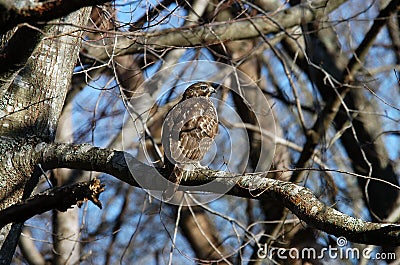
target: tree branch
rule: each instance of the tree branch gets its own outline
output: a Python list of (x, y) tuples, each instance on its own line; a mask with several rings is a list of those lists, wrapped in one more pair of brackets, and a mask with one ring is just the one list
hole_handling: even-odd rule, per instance
[[(9, 85), (11, 82), (10, 78), (13, 75), (23, 67), (31, 55), (38, 43), (42, 37), (42, 32), (26, 27), (22, 27), (14, 33), (5, 46), (1, 49), (0, 60), (0, 85), (2, 90), (6, 89), (5, 85)], [(26, 40), (31, 40), (28, 44)]]
[[(186, 172), (186, 180), (182, 181), (182, 185), (192, 186), (206, 184), (213, 180), (213, 184), (204, 191), (218, 192), (232, 186), (235, 186), (227, 193), (234, 196), (260, 199), (272, 198), (281, 203), (309, 225), (326, 232), (338, 236), (344, 236), (351, 241), (365, 244), (384, 245), (400, 245), (400, 226), (395, 224), (385, 224), (366, 222), (344, 214), (320, 202), (310, 190), (289, 182), (266, 178), (268, 172), (250, 173), (242, 175), (234, 173), (204, 169)], [(140, 181), (142, 189), (162, 190), (166, 189), (166, 183), (160, 180), (160, 174), (166, 174), (162, 168), (155, 169), (142, 163), (126, 152), (103, 149), (84, 144), (77, 145), (54, 143), (41, 143), (34, 148), (36, 152), (36, 158), (47, 169), (62, 167), (86, 170), (92, 170), (110, 174), (127, 183), (134, 186), (140, 186), (136, 180)], [(199, 190), (199, 187), (193, 187), (193, 190)]]
[[(390, 19), (390, 15), (396, 12), (400, 6), (400, 0), (393, 0), (383, 9), (382, 9), (369, 30), (366, 34), (363, 40), (356, 50), (354, 55), (349, 61), (345, 70), (341, 77), (344, 79), (338, 81), (343, 84), (337, 90), (336, 95), (329, 100), (312, 127), (307, 133), (307, 138), (302, 152), (296, 164), (296, 168), (304, 168), (314, 153), (315, 149), (319, 143), (322, 136), (327, 132), (329, 127), (333, 122), (341, 106), (346, 95), (350, 90), (348, 83), (354, 80), (354, 75), (360, 67), (369, 49), (372, 45), (378, 34), (383, 27)], [(304, 172), (298, 172), (292, 175), (291, 181), (296, 182), (302, 179), (304, 175)], [(331, 82), (333, 89), (335, 89), (333, 82)]]
[(20, 203), (11, 206), (1, 211), (0, 212), (0, 229), (10, 222), (17, 223), (21, 223), (30, 218), (38, 214), (40, 214), (53, 209), (56, 209), (63, 212), (75, 205), (81, 206), (83, 202), (89, 200), (91, 201), (100, 208), (102, 208), (101, 202), (98, 199), (100, 193), (104, 191), (104, 184), (101, 184), (98, 179), (94, 179), (88, 182), (83, 182), (57, 188), (51, 189), (36, 195)]
[(25, 22), (30, 23), (30, 22), (47, 21), (64, 16), (83, 7), (91, 6), (107, 2), (110, 0), (53, 0), (41, 2), (25, 1), (18, 1), (0, 0), (0, 26), (0, 34), (2, 34), (21, 23)]
[(226, 22), (213, 23), (199, 26), (191, 26), (146, 33), (128, 33), (125, 37), (122, 32), (117, 32), (118, 38), (116, 42), (106, 47), (104, 45), (104, 40), (89, 43), (87, 42), (83, 45), (86, 55), (91, 58), (95, 58), (99, 60), (108, 60), (109, 54), (122, 55), (137, 53), (149, 49), (162, 50), (170, 48), (185, 47), (193, 47), (217, 44), (222, 42), (236, 40), (246, 39), (259, 37), (260, 33), (267, 34), (279, 32), (292, 27), (313, 21), (317, 17), (333, 11), (347, 0), (334, 1), (320, 0), (312, 3), (312, 7), (307, 4), (301, 4), (297, 6), (280, 11), (270, 17), (264, 16), (260, 16)]

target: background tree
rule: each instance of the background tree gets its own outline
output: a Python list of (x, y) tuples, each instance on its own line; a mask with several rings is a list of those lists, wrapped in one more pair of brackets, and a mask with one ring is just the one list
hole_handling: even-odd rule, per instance
[[(344, 235), (350, 242), (345, 246), (362, 250), (368, 247), (388, 262), (394, 259), (400, 240), (398, 222), (399, 100), (398, 70), (400, 45), (398, 12), (400, 1), (208, 1), (200, 0), (188, 1), (132, 2), (118, 1), (101, 5), (104, 1), (59, 1), (25, 3), (1, 2), (0, 111), (0, 247), (0, 263), (61, 264), (94, 263), (184, 263), (259, 264), (304, 262), (319, 263), (318, 259), (281, 260), (276, 254), (262, 259), (259, 250), (264, 246), (302, 249), (312, 247), (317, 250), (344, 242), (333, 239)], [(217, 95), (222, 132), (215, 148), (217, 154), (209, 165), (214, 170), (197, 170), (183, 184), (194, 185), (212, 180), (225, 187), (237, 183), (228, 194), (210, 203), (186, 206), (165, 204), (151, 197), (136, 180), (152, 183), (154, 168), (164, 173), (160, 159), (162, 122), (165, 115), (184, 89), (178, 78), (152, 106), (145, 135), (137, 134), (136, 129), (144, 124), (128, 115), (144, 106), (138, 95), (145, 93), (156, 94), (156, 90), (171, 81), (154, 78), (177, 62), (191, 62), (185, 71), (213, 71), (196, 67), (200, 60), (225, 64), (246, 74), (263, 92), (265, 99), (252, 87), (235, 88), (235, 75), (227, 75)], [(275, 121), (274, 127), (269, 119), (257, 119), (257, 115), (267, 110), (266, 97), (270, 103)], [(230, 105), (242, 122), (235, 124), (222, 105)], [(224, 155), (230, 140), (234, 159), (227, 164)], [(248, 138), (248, 157), (243, 156), (243, 138)], [(246, 99), (234, 92), (236, 88), (245, 91)], [(362, 257), (357, 262), (364, 264), (370, 260)]]

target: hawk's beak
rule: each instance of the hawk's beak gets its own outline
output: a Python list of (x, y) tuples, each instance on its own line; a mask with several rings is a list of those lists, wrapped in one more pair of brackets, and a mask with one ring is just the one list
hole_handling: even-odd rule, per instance
[(211, 88), (212, 86), (211, 93), (211, 94), (214, 93), (216, 93), (218, 88), (222, 86), (221, 84), (215, 83), (210, 83)]

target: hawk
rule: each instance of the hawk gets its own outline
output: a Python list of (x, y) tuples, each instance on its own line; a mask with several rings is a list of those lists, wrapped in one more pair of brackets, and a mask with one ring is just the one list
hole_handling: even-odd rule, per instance
[(200, 162), (208, 151), (214, 139), (218, 132), (218, 118), (216, 110), (209, 97), (215, 90), (209, 83), (199, 82), (190, 86), (186, 89), (180, 102), (173, 107), (168, 113), (163, 124), (162, 134), (162, 138), (164, 150), (164, 163), (167, 173), (170, 174), (170, 180), (174, 184), (168, 186), (163, 195), (164, 199), (171, 199), (177, 189), (182, 178), (182, 174), (183, 170), (192, 170), (201, 167)]

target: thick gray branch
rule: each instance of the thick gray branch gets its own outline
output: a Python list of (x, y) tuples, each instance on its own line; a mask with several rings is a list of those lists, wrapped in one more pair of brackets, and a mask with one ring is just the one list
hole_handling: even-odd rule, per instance
[[(301, 219), (317, 229), (339, 236), (343, 236), (352, 241), (365, 244), (386, 245), (400, 245), (400, 226), (393, 224), (383, 224), (367, 222), (346, 215), (320, 202), (309, 189), (289, 182), (266, 178), (267, 172), (240, 175), (233, 173), (203, 169), (186, 173), (187, 179), (180, 184), (191, 186), (214, 182), (213, 188), (206, 190), (217, 192), (225, 187), (235, 186), (227, 193), (236, 196), (258, 199), (271, 198), (275, 199), (293, 212)], [(125, 182), (134, 186), (139, 186), (137, 180), (142, 184), (142, 188), (163, 190), (165, 187), (160, 180), (160, 174), (164, 174), (163, 169), (156, 169), (142, 163), (129, 154), (124, 152), (98, 148), (85, 144), (80, 145), (62, 144), (51, 144), (41, 143), (35, 148), (38, 161), (47, 169), (62, 167), (103, 172), (110, 174)], [(153, 183), (161, 183), (158, 187)]]
[(161, 31), (145, 33), (141, 32), (138, 34), (134, 33), (126, 35), (119, 36), (116, 42), (108, 47), (104, 47), (104, 41), (99, 41), (98, 45), (85, 43), (84, 49), (89, 57), (101, 60), (106, 60), (110, 54), (123, 55), (140, 52), (146, 49), (150, 49), (161, 50), (169, 48), (184, 47), (192, 47), (216, 44), (221, 42), (259, 37), (260, 33), (265, 34), (280, 32), (292, 27), (313, 21), (319, 16), (330, 13), (347, 0), (333, 1), (321, 0), (319, 1), (312, 1), (312, 8), (306, 3), (278, 12), (270, 17), (262, 16), (231, 21), (226, 22), (214, 23), (198, 26), (183, 27), (175, 29), (169, 29)]

